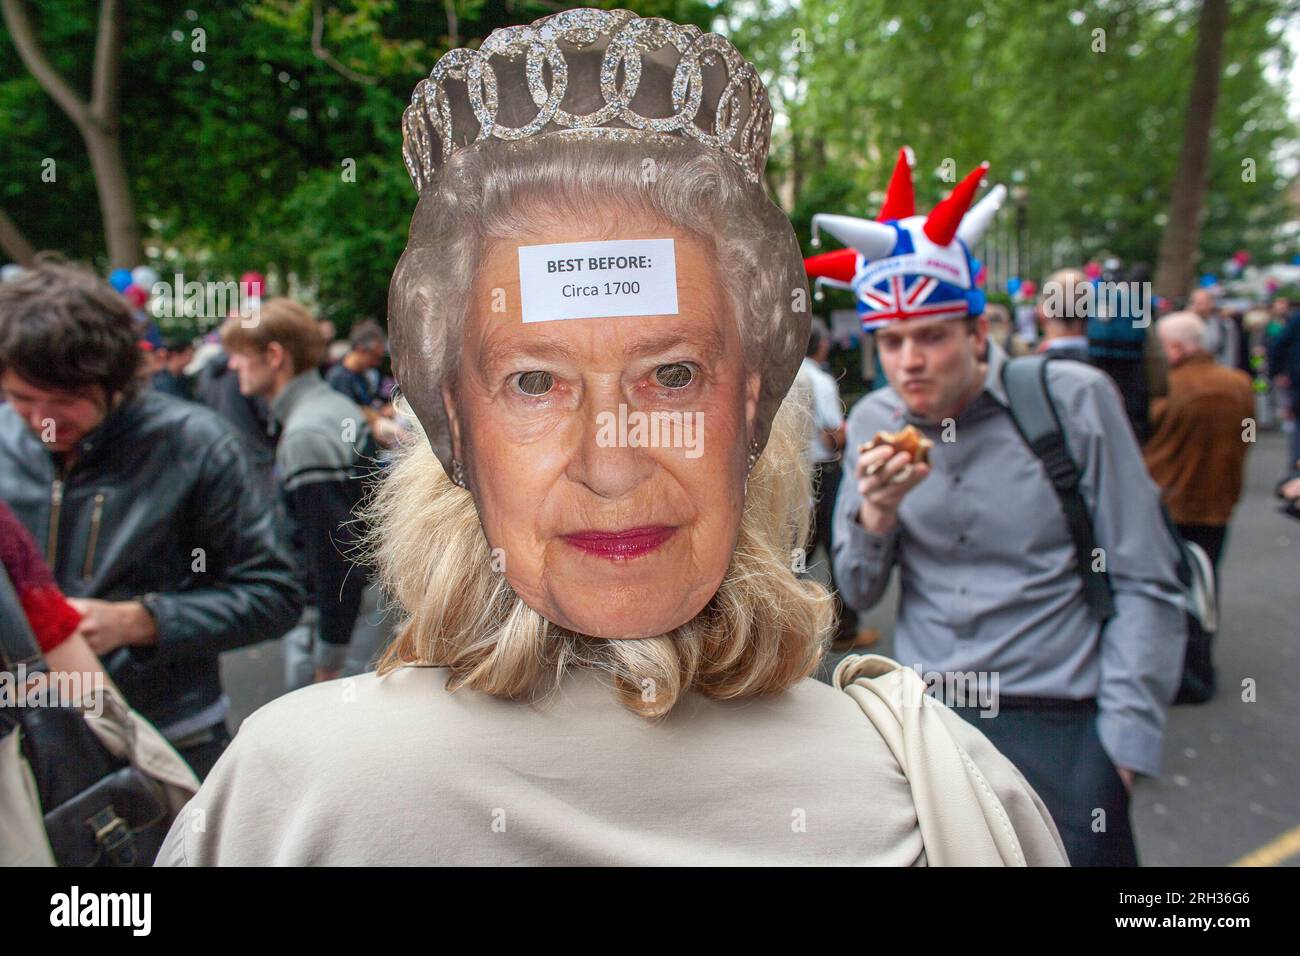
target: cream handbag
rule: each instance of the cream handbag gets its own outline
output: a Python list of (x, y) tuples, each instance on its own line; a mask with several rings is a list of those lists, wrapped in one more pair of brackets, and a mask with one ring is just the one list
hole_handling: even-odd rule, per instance
[(1032, 860), (1038, 865), (1068, 865), (1065, 851), (1053, 823), (1032, 789), (1016, 774), (1017, 786), (1023, 786), (1037, 811), (1021, 815), (1014, 823), (998, 795), (978, 765), (955, 738), (942, 714), (945, 705), (927, 694), (925, 681), (913, 670), (880, 655), (851, 655), (841, 660), (834, 673), (833, 684), (855, 700), (883, 738), (908, 779), (929, 866), (1025, 866), (1030, 864), (1022, 840), (1033, 847)]

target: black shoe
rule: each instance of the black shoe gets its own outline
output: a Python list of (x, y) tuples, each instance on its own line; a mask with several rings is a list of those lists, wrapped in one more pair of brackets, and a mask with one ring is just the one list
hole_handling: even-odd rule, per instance
[(1215, 695), (1215, 689), (1213, 679), (1208, 682), (1194, 675), (1185, 673), (1178, 693), (1173, 702), (1175, 705), (1186, 704), (1198, 704), (1210, 701)]

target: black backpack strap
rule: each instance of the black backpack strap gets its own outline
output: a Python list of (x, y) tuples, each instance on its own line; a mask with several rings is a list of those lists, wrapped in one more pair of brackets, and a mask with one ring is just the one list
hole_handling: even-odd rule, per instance
[(1085, 601), (1092, 615), (1100, 621), (1106, 621), (1116, 613), (1108, 572), (1093, 570), (1095, 540), (1091, 517), (1085, 500), (1078, 487), (1082, 473), (1070, 454), (1064, 430), (1047, 386), (1048, 356), (1035, 355), (1006, 360), (1000, 376), (1008, 398), (1010, 415), (1023, 440), (1042, 462), (1060, 501), (1073, 543)]

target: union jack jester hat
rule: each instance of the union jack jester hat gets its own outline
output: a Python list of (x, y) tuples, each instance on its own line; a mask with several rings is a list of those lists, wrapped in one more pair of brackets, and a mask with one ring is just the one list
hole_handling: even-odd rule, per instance
[(971, 256), (970, 247), (983, 235), (1006, 196), (1005, 186), (997, 185), (971, 209), (972, 200), (989, 166), (985, 162), (970, 173), (926, 216), (915, 214), (910, 148), (901, 148), (883, 206), (876, 222), (843, 215), (815, 214), (812, 221), (812, 245), (819, 246), (821, 229), (845, 243), (850, 248), (814, 255), (805, 260), (806, 271), (818, 287), (824, 285), (853, 291), (864, 330), (870, 331), (908, 319), (942, 319), (981, 315), (986, 301), (978, 282), (981, 265)]

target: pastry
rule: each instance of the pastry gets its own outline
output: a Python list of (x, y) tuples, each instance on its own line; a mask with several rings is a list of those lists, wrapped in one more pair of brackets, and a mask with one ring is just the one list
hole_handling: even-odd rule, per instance
[(892, 433), (885, 431), (878, 432), (871, 441), (860, 446), (860, 452), (886, 443), (896, 450), (910, 453), (912, 457), (912, 464), (926, 463), (929, 451), (934, 444), (912, 425), (908, 425), (897, 432)]

